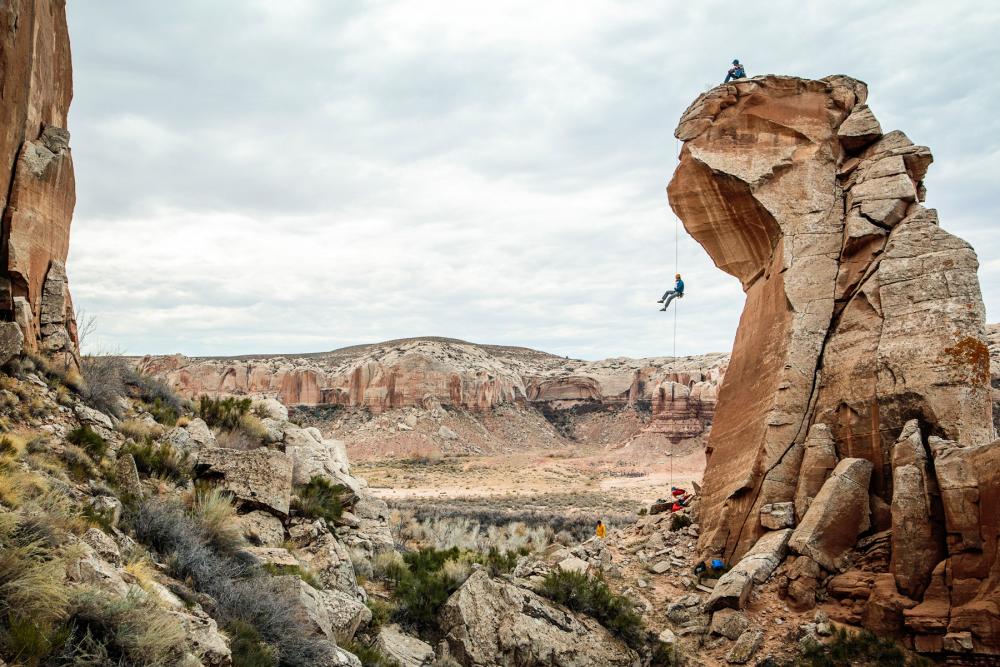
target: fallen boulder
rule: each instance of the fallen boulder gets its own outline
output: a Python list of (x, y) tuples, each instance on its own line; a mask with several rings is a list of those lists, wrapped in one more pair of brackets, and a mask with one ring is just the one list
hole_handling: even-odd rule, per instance
[(262, 509), (278, 515), (287, 515), (289, 511), (292, 483), (292, 463), (288, 456), (281, 452), (265, 448), (246, 451), (218, 448), (200, 450), (194, 469), (196, 477), (213, 481), (232, 494), (242, 508)]

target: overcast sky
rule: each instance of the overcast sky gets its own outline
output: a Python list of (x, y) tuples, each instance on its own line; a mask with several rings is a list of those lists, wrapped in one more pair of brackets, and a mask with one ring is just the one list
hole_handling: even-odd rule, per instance
[[(79, 189), (69, 269), (76, 306), (97, 319), (98, 333), (87, 346), (133, 353), (227, 354), (314, 351), (398, 337), (440, 335), (487, 343), (523, 345), (581, 358), (670, 355), (674, 314), (659, 313), (655, 302), (674, 274), (674, 222), (663, 191), (677, 160), (673, 130), (682, 111), (699, 94), (722, 79), (730, 59), (741, 58), (751, 75), (774, 72), (816, 78), (842, 72), (869, 82), (871, 105), (885, 130), (898, 129), (933, 149), (928, 204), (939, 209), (943, 226), (976, 245), (989, 321), (1000, 320), (1000, 251), (996, 180), (1000, 172), (1000, 3), (951, 1), (872, 2), (565, 1), (170, 0), (69, 0), (76, 95), (69, 120)], [(680, 305), (677, 354), (729, 351), (744, 298), (737, 281), (720, 271), (683, 231), (678, 254), (690, 293)]]

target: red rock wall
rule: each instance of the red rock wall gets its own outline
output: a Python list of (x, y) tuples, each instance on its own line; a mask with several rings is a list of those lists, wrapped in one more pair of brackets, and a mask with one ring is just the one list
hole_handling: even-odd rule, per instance
[(0, 293), (0, 318), (20, 323), (29, 349), (41, 349), (52, 354), (64, 353), (75, 357), (77, 348), (76, 331), (65, 276), (65, 263), (69, 247), (69, 229), (75, 203), (75, 184), (72, 159), (68, 145), (67, 114), (72, 96), (72, 70), (64, 0), (11, 0), (0, 5), (0, 70), (3, 100), (0, 110), (0, 205), (2, 212), (2, 239), (0, 243), (0, 263), (4, 270)]

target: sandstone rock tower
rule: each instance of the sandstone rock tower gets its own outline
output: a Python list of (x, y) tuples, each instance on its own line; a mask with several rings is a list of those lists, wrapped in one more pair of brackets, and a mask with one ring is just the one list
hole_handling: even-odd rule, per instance
[[(867, 562), (868, 573), (889, 575), (899, 630), (907, 607), (906, 628), (930, 649), (940, 649), (946, 636), (972, 631), (977, 650), (996, 650), (999, 621), (996, 586), (996, 531), (985, 517), (985, 504), (996, 502), (995, 473), (971, 470), (971, 462), (1000, 458), (992, 421), (989, 366), (976, 256), (971, 246), (940, 228), (935, 211), (921, 206), (931, 153), (896, 130), (885, 134), (866, 104), (867, 86), (843, 75), (817, 80), (768, 76), (717, 87), (699, 97), (683, 115), (675, 135), (684, 142), (679, 165), (667, 189), (672, 208), (719, 268), (741, 280), (746, 298), (727, 376), (719, 395), (704, 481), (702, 550), (736, 562), (764, 536), (799, 555), (797, 568), (815, 583), (854, 566), (852, 551), (860, 537), (891, 544), (884, 562)], [(774, 524), (774, 507), (793, 502), (790, 524)], [(940, 603), (934, 610), (925, 608), (931, 596)]]
[(77, 355), (76, 327), (66, 279), (65, 266), (69, 245), (69, 230), (75, 202), (75, 181), (66, 120), (72, 96), (71, 59), (64, 0), (13, 0), (0, 4), (0, 72), (3, 98), (0, 107), (0, 209), (2, 213), (2, 237), (0, 243), (0, 333), (5, 350), (19, 345), (73, 361)]

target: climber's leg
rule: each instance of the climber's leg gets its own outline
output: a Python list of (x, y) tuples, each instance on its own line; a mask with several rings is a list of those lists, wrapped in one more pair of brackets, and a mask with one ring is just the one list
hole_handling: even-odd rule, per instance
[(669, 296), (674, 294), (674, 290), (670, 289), (668, 289), (664, 294), (657, 302), (658, 303), (662, 303), (667, 300)]
[(667, 297), (661, 310), (661, 312), (666, 310), (672, 300), (676, 298), (677, 294), (671, 290), (669, 293), (669, 297)]

